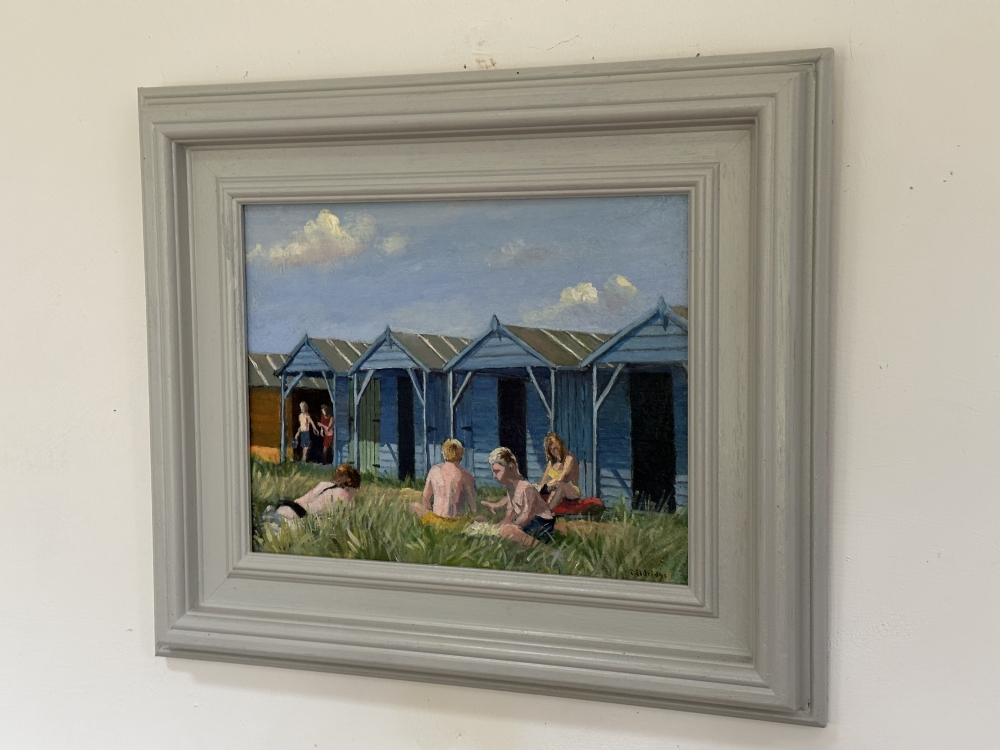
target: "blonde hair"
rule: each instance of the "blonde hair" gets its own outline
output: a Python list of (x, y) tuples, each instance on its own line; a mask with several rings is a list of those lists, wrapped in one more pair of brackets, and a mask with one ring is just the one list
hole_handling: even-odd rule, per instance
[(546, 459), (552, 458), (552, 447), (557, 445), (560, 462), (566, 459), (568, 450), (563, 439), (555, 432), (547, 434), (543, 442), (543, 448), (545, 453)]
[(456, 439), (452, 438), (444, 441), (441, 448), (441, 452), (443, 457), (446, 461), (455, 463), (460, 462), (464, 454), (464, 448), (461, 442)]
[(491, 451), (488, 457), (489, 464), (498, 464), (518, 470), (518, 463), (516, 458), (511, 450), (505, 447), (499, 447)]

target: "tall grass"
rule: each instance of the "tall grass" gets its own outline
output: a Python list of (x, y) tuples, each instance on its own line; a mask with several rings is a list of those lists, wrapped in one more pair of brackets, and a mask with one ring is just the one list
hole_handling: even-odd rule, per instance
[[(445, 528), (423, 524), (407, 507), (418, 496), (423, 483), (367, 478), (352, 507), (337, 506), (331, 511), (278, 526), (260, 521), (265, 506), (306, 494), (317, 482), (330, 479), (331, 468), (299, 463), (272, 464), (253, 462), (251, 471), (255, 550), (264, 552), (442, 565), (657, 582), (687, 583), (687, 516), (631, 511), (620, 505), (606, 511), (602, 521), (558, 521), (554, 542), (529, 548), (495, 537), (466, 536), (465, 527)], [(502, 489), (480, 488), (480, 497), (503, 495)], [(499, 516), (480, 506), (478, 513), (498, 521)]]

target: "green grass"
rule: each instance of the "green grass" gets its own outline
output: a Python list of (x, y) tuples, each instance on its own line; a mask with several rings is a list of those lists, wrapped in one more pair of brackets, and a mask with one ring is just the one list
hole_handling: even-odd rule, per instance
[[(554, 543), (528, 548), (494, 537), (467, 537), (461, 530), (424, 525), (407, 507), (423, 483), (366, 477), (353, 507), (336, 506), (335, 510), (278, 527), (259, 521), (266, 506), (284, 499), (295, 499), (332, 475), (329, 467), (289, 462), (279, 465), (253, 461), (251, 471), (255, 550), (263, 552), (442, 565), (683, 584), (687, 582), (687, 515), (633, 512), (620, 505), (607, 509), (601, 521), (558, 521)], [(503, 496), (501, 488), (483, 487), (478, 490), (481, 499)], [(480, 506), (478, 514), (498, 521), (499, 516)]]

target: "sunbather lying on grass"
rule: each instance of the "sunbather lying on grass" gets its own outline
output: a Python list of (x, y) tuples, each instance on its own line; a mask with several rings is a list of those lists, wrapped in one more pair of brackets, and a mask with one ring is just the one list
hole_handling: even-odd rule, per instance
[[(361, 484), (360, 472), (351, 464), (345, 463), (336, 468), (331, 482), (320, 482), (310, 491), (296, 500), (280, 502), (276, 510), (271, 505), (265, 511), (265, 516), (274, 515), (290, 520), (302, 518), (309, 514), (315, 514), (331, 509), (339, 503), (353, 505), (355, 496)], [(275, 517), (275, 521), (281, 520)]]

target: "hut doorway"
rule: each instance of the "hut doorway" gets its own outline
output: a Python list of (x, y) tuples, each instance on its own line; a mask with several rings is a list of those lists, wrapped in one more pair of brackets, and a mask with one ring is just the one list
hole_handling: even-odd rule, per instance
[(498, 432), (499, 445), (511, 450), (517, 459), (521, 474), (527, 477), (527, 393), (525, 380), (515, 378), (499, 378), (497, 392)]
[(631, 413), (632, 475), (633, 483), (633, 507), (637, 509), (674, 512), (675, 508), (676, 450), (674, 435), (672, 375), (668, 372), (658, 373), (629, 373), (629, 394)]
[(358, 449), (357, 466), (362, 473), (378, 474), (380, 466), (379, 458), (380, 438), (381, 404), (381, 393), (380, 382), (378, 378), (373, 378), (361, 397), (355, 425), (358, 438)]
[(398, 440), (398, 479), (404, 480), (408, 477), (413, 478), (415, 474), (415, 455), (414, 394), (413, 385), (409, 376), (397, 377), (397, 418)]
[[(299, 428), (300, 403), (305, 402), (309, 408), (309, 413), (317, 427), (321, 416), (321, 406), (325, 406), (331, 411), (330, 397), (325, 391), (310, 389), (297, 389), (293, 390), (286, 403), (286, 418), (287, 444), (291, 446), (293, 437)], [(323, 450), (323, 438), (316, 434), (311, 434), (307, 460), (311, 463), (323, 463), (324, 459)], [(302, 460), (302, 447), (294, 447), (293, 452), (295, 460)]]

